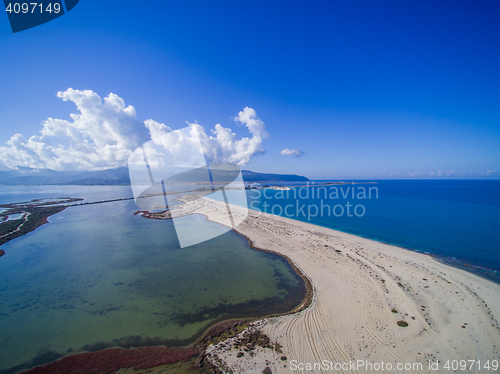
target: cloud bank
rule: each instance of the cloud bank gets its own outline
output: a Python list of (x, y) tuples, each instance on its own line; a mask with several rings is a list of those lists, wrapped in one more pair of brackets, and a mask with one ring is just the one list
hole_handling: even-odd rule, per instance
[(301, 150), (297, 149), (293, 149), (285, 148), (287, 149), (283, 149), (280, 153), (281, 155), (295, 157), (300, 157), (304, 155), (304, 152)]
[[(7, 167), (12, 169), (20, 166), (34, 168), (47, 168), (55, 170), (99, 170), (124, 166), (133, 150), (150, 140), (158, 138), (172, 131), (168, 126), (150, 119), (143, 122), (137, 118), (135, 109), (132, 105), (127, 106), (122, 98), (112, 93), (103, 99), (92, 90), (75, 90), (70, 88), (63, 92), (58, 92), (57, 96), (63, 100), (73, 102), (76, 106), (77, 112), (70, 115), (72, 121), (50, 118), (45, 121), (39, 135), (32, 136), (27, 139), (21, 134), (15, 134), (4, 146), (0, 147), (0, 168)], [(248, 164), (253, 156), (264, 152), (262, 142), (269, 136), (266, 131), (264, 122), (258, 118), (254, 109), (247, 107), (233, 119), (238, 123), (245, 125), (252, 136), (239, 139), (230, 128), (225, 128), (218, 123), (208, 136), (203, 127), (196, 123), (189, 123), (191, 136), (199, 138), (208, 160), (212, 162), (230, 162), (242, 166)]]

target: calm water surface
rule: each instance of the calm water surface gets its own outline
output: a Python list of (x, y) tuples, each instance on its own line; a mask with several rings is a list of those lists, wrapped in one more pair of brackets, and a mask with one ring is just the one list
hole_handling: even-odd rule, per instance
[[(136, 211), (135, 202), (129, 201), (73, 207), (49, 218), (49, 223), (24, 236), (11, 241), (1, 247), (7, 252), (0, 260), (0, 347), (0, 373), (16, 372), (69, 353), (96, 350), (111, 346), (182, 345), (190, 343), (207, 327), (221, 318), (255, 316), (288, 310), (298, 304), (304, 293), (304, 285), (285, 260), (275, 255), (251, 249), (243, 238), (231, 231), (197, 246), (180, 249), (171, 221), (146, 219), (132, 214)], [(43, 197), (71, 196), (97, 200), (130, 196), (130, 189), (125, 187), (38, 187), (34, 192), (27, 189), (9, 196), (5, 187), (0, 193), (3, 202), (23, 201)], [(195, 221), (200, 229), (216, 229), (217, 224), (205, 221), (204, 217), (195, 215), (182, 219)]]

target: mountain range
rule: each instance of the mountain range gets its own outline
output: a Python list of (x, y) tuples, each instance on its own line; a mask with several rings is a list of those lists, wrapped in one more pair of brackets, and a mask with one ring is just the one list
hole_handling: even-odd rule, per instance
[[(122, 167), (98, 171), (56, 171), (48, 169), (35, 169), (23, 167), (19, 167), (15, 170), (0, 171), (0, 184), (7, 185), (130, 185), (129, 171), (127, 167)], [(245, 182), (305, 182), (310, 179), (302, 176), (286, 174), (277, 174), (259, 173), (246, 170), (242, 170), (242, 175)]]

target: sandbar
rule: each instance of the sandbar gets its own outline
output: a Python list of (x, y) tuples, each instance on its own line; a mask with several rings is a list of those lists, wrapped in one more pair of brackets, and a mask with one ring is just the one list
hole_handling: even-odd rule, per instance
[[(257, 328), (279, 346), (279, 350), (258, 348), (250, 354), (236, 348), (234, 341), (221, 343), (208, 349), (207, 353), (215, 365), (235, 373), (262, 373), (265, 368), (273, 373), (308, 372), (306, 364), (329, 364), (328, 368), (316, 366), (314, 372), (335, 372), (335, 365), (364, 361), (367, 366), (344, 367), (340, 371), (346, 373), (362, 373), (375, 372), (368, 365), (390, 363), (393, 369), (378, 371), (414, 373), (447, 372), (444, 365), (465, 360), (475, 360), (475, 365), (459, 372), (479, 372), (477, 361), (482, 365), (500, 358), (500, 285), (468, 272), (439, 262), (427, 255), (311, 224), (231, 205), (232, 215), (249, 215), (234, 230), (248, 238), (256, 248), (272, 251), (288, 258), (302, 274), (310, 280), (313, 288), (312, 302), (305, 310), (256, 322), (252, 328)], [(223, 224), (228, 222), (226, 204), (203, 197), (189, 195), (181, 198), (185, 204), (171, 211), (173, 217), (189, 214), (203, 214), (209, 220)]]

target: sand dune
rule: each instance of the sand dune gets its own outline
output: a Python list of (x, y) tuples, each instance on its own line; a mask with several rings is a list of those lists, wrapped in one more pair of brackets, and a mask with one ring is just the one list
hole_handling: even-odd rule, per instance
[[(327, 372), (357, 373), (384, 372), (423, 373), (446, 372), (445, 365), (460, 364), (460, 360), (476, 360), (467, 362), (467, 369), (457, 371), (463, 373), (496, 372), (483, 369), (488, 360), (500, 361), (500, 286), (470, 273), (440, 263), (429, 256), (329, 229), (289, 219), (251, 211), (249, 215), (235, 230), (251, 240), (256, 247), (276, 252), (289, 258), (312, 282), (314, 290), (313, 302), (310, 307), (299, 313), (267, 319), (258, 323), (259, 329), (282, 346), (282, 353), (260, 348), (239, 358), (229, 343), (212, 347), (210, 353), (234, 372), (261, 373), (266, 366), (274, 373)], [(223, 204), (204, 198), (196, 200), (185, 198), (186, 202), (174, 215), (190, 213), (204, 214), (211, 221), (224, 223), (226, 208)], [(232, 206), (233, 215), (244, 215), (245, 209)], [(481, 371), (476, 361), (480, 359)], [(435, 365), (429, 369), (429, 362)]]

